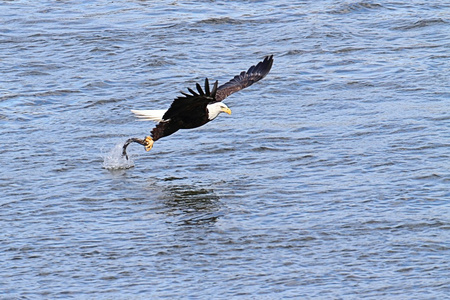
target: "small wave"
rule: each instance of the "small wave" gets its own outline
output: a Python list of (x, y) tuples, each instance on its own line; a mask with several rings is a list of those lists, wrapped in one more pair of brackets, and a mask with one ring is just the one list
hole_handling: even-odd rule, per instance
[(276, 20), (267, 18), (267, 19), (262, 18), (254, 19), (236, 19), (228, 17), (222, 17), (216, 18), (212, 17), (214, 18), (210, 18), (202, 20), (197, 22), (197, 24), (218, 25), (233, 25), (254, 24), (266, 24), (276, 22), (274, 21)]
[(27, 98), (40, 97), (57, 96), (66, 95), (64, 94), (78, 93), (81, 91), (77, 90), (71, 90), (59, 89), (61, 90), (45, 91), (39, 91), (31, 93), (11, 93), (3, 95), (0, 96), (0, 101), (7, 100), (14, 98), (22, 97)]
[(197, 22), (200, 24), (240, 24), (247, 23), (244, 21), (235, 19), (227, 17), (222, 17), (220, 18), (210, 18)]
[(408, 30), (426, 27), (429, 26), (437, 25), (442, 24), (447, 24), (447, 22), (440, 18), (436, 18), (434, 19), (430, 19), (420, 20), (415, 22), (411, 24), (395, 27), (392, 29), (397, 30)]
[(378, 9), (383, 7), (382, 5), (377, 3), (363, 2), (357, 2), (355, 3), (346, 3), (331, 11), (330, 13), (335, 14), (346, 14), (348, 13), (372, 9)]
[(290, 55), (302, 55), (308, 52), (304, 50), (295, 49), (293, 50), (289, 50), (285, 55), (289, 56)]
[(130, 156), (129, 157), (128, 159), (122, 155), (123, 143), (119, 143), (114, 146), (115, 147), (108, 152), (103, 158), (104, 160), (102, 165), (104, 169), (113, 170), (128, 169), (134, 167), (134, 162)]

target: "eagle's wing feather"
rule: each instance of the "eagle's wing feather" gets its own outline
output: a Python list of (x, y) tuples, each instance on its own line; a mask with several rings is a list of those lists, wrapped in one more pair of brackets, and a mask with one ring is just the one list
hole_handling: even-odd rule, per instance
[(230, 95), (245, 88), (262, 79), (268, 74), (272, 66), (273, 62), (273, 55), (265, 57), (263, 61), (259, 62), (256, 66), (251, 66), (245, 73), (245, 70), (226, 83), (218, 87), (216, 97), (215, 96), (216, 101), (221, 101)]
[(197, 89), (198, 93), (189, 88), (187, 89), (191, 94), (180, 92), (184, 95), (177, 97), (172, 103), (170, 107), (164, 115), (162, 120), (169, 120), (175, 116), (186, 115), (187, 118), (193, 112), (198, 111), (204, 113), (206, 107), (209, 103), (216, 102), (215, 100), (218, 82), (216, 81), (213, 87), (213, 91), (210, 91), (208, 79), (206, 77), (205, 82), (205, 93), (199, 84), (196, 84)]

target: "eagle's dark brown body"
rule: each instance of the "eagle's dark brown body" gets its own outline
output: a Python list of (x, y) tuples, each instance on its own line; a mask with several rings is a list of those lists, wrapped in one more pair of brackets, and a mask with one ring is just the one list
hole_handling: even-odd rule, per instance
[(163, 121), (159, 122), (151, 132), (152, 139), (155, 141), (161, 138), (172, 134), (181, 129), (190, 129), (199, 127), (209, 122), (208, 115), (207, 105), (216, 102), (216, 95), (218, 82), (216, 81), (212, 90), (210, 92), (208, 78), (205, 81), (205, 92), (198, 83), (197, 86), (198, 93), (197, 93), (190, 89), (191, 95), (183, 93), (184, 95), (177, 98), (174, 101), (163, 117)]

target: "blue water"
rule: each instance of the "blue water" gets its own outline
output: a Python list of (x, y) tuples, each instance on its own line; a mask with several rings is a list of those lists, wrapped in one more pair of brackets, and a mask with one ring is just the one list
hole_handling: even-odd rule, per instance
[[(180, 298), (201, 299), (241, 298), (246, 299), (315, 298), (330, 299), (445, 299), (450, 293), (450, 33), (450, 5), (442, 1), (264, 1), (109, 1), (0, 1), (0, 133), (3, 139), (0, 148), (0, 232), (1, 299), (71, 298), (118, 299)], [(228, 98), (225, 102), (233, 111), (198, 129), (180, 132), (158, 141), (149, 153), (135, 143), (128, 148), (132, 160), (127, 166), (116, 155), (127, 138), (146, 136), (155, 124), (135, 121), (129, 109), (166, 109), (179, 92), (207, 78), (223, 83), (272, 53), (275, 59), (272, 70), (264, 80)]]

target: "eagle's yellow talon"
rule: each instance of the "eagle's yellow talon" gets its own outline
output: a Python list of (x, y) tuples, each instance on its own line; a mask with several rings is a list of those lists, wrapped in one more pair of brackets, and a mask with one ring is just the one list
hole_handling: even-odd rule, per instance
[(144, 141), (145, 142), (145, 146), (144, 144), (146, 151), (150, 151), (152, 149), (154, 141), (153, 140), (150, 136), (147, 136)]

